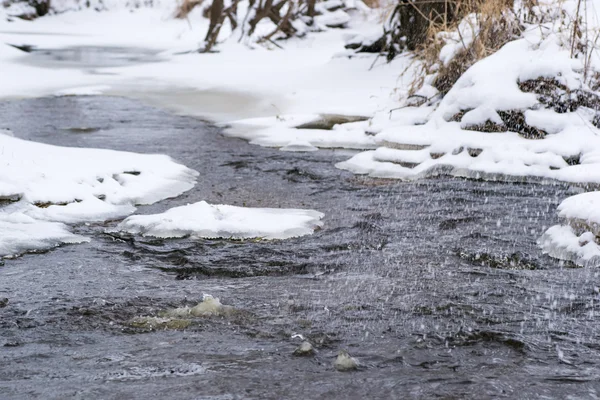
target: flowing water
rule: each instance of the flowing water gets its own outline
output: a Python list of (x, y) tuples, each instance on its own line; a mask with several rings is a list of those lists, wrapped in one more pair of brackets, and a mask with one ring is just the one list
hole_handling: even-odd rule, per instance
[[(542, 255), (535, 242), (547, 226), (556, 223), (555, 206), (570, 193), (569, 187), (499, 183), (443, 178), (410, 183), (362, 178), (334, 168), (334, 163), (349, 157), (347, 150), (292, 153), (252, 146), (243, 141), (220, 136), (219, 129), (194, 118), (178, 116), (119, 97), (56, 97), (0, 103), (0, 127), (12, 129), (16, 136), (52, 144), (167, 154), (200, 173), (196, 188), (177, 198), (138, 208), (140, 213), (161, 212), (172, 207), (198, 201), (261, 207), (312, 208), (326, 213), (324, 228), (310, 236), (282, 241), (162, 240), (134, 237), (123, 240), (103, 233), (116, 222), (75, 226), (75, 231), (92, 237), (92, 242), (6, 260), (0, 271), (0, 309), (0, 399), (96, 399), (157, 398), (179, 399), (388, 398), (598, 398), (600, 389), (600, 283), (597, 269), (575, 269)], [(157, 316), (161, 310), (197, 303), (206, 292), (238, 310), (234, 315), (195, 318), (185, 330), (153, 330), (131, 326), (133, 316)], [(356, 372), (337, 372), (332, 364), (340, 349), (345, 349), (362, 364)], [(295, 333), (312, 341), (318, 353), (311, 357), (297, 357), (292, 354), (301, 341)]]

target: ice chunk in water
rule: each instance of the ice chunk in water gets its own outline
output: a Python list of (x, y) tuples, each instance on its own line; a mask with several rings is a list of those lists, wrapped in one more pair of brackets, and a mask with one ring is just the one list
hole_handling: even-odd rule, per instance
[(14, 255), (29, 251), (37, 251), (54, 247), (62, 243), (73, 243), (88, 240), (80, 236), (69, 233), (66, 227), (58, 222), (73, 223), (97, 221), (124, 217), (134, 212), (136, 204), (148, 204), (181, 194), (194, 186), (197, 172), (175, 162), (167, 156), (139, 154), (101, 149), (59, 147), (15, 138), (2, 129), (0, 133), (0, 146), (2, 153), (0, 163), (0, 205), (5, 206), (0, 213), (0, 256)]
[(117, 226), (117, 230), (130, 233), (165, 238), (176, 238), (188, 236), (195, 238), (225, 238), (240, 239), (251, 238), (274, 239), (283, 239), (311, 234), (316, 229), (322, 226), (321, 218), (325, 215), (313, 210), (262, 208), (250, 208), (225, 205), (211, 205), (202, 200), (201, 202), (173, 208), (161, 214), (147, 215), (135, 215), (126, 219)]
[(38, 221), (30, 217), (20, 213), (0, 213), (0, 256), (12, 256), (21, 254), (28, 251), (40, 251), (49, 249), (65, 243), (79, 243), (89, 241), (87, 238), (70, 233), (62, 223)]
[(578, 265), (585, 266), (596, 266), (600, 265), (600, 246), (595, 242), (596, 236), (590, 232), (586, 232), (578, 236), (571, 226), (555, 225), (546, 231), (538, 241), (544, 252), (552, 257), (567, 261), (571, 261)]

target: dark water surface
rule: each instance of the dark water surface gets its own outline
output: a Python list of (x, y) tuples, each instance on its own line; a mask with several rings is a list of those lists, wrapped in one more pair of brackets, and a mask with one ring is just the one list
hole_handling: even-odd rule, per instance
[[(185, 195), (138, 210), (148, 214), (196, 201), (250, 206), (308, 208), (326, 213), (324, 229), (309, 237), (273, 242), (234, 242), (223, 240), (118, 240), (102, 232), (116, 223), (75, 227), (76, 232), (92, 236), (92, 242), (9, 260), (0, 269), (0, 296), (10, 299), (7, 305), (0, 304), (0, 399), (119, 399), (140, 398), (197, 399), (530, 398), (597, 398), (600, 394), (600, 282), (597, 269), (571, 269), (541, 254), (535, 242), (545, 228), (556, 222), (555, 206), (570, 193), (568, 187), (496, 183), (455, 179), (431, 179), (413, 183), (366, 179), (335, 169), (333, 163), (349, 157), (347, 152), (290, 153), (252, 146), (243, 141), (220, 136), (218, 129), (192, 118), (177, 116), (118, 97), (62, 97), (0, 103), (0, 128), (11, 128), (16, 136), (59, 145), (97, 147), (151, 153), (165, 153), (200, 172), (197, 186)], [(233, 316), (194, 319), (188, 329), (152, 331), (129, 326), (131, 317), (156, 314), (163, 309), (198, 303), (203, 293), (209, 293), (241, 311)], [(340, 349), (346, 349), (364, 365), (358, 372), (337, 372), (331, 364)], [(291, 355), (299, 342), (293, 335), (302, 334), (313, 342), (318, 351), (315, 357), (301, 358)]]

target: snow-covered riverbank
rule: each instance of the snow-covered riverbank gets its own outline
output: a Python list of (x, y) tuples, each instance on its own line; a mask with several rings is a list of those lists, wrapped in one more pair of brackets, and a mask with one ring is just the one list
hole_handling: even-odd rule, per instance
[[(376, 55), (356, 54), (343, 46), (353, 36), (375, 36), (381, 29), (378, 18), (362, 6), (351, 8), (346, 29), (328, 29), (284, 42), (277, 46), (242, 43), (225, 31), (216, 53), (200, 54), (195, 51), (208, 23), (199, 10), (193, 11), (186, 20), (174, 20), (173, 4), (133, 9), (115, 4), (100, 12), (89, 9), (67, 11), (32, 21), (0, 17), (0, 42), (28, 49), (29, 53), (7, 45), (0, 46), (0, 97), (13, 98), (52, 95), (115, 95), (132, 97), (184, 114), (208, 118), (229, 127), (225, 134), (246, 139), (252, 143), (288, 151), (314, 151), (320, 148), (346, 148), (364, 150), (337, 167), (368, 176), (410, 180), (439, 174), (510, 181), (568, 182), (582, 186), (600, 184), (600, 137), (597, 94), (589, 78), (600, 69), (600, 60), (593, 44), (588, 43), (581, 54), (575, 54), (564, 15), (575, 19), (576, 1), (561, 2), (562, 15), (549, 4), (538, 9), (549, 14), (545, 22), (524, 25), (522, 35), (468, 69), (441, 101), (436, 100), (436, 91), (426, 83), (416, 96), (427, 100), (418, 107), (407, 94), (418, 63), (407, 53), (388, 63)], [(593, 37), (600, 26), (595, 0), (585, 9), (586, 20), (581, 37)], [(449, 36), (439, 62), (446, 64), (468, 32)], [(556, 240), (555, 229), (544, 236), (545, 249)], [(42, 219), (50, 211), (37, 209), (27, 215)], [(127, 212), (116, 213), (123, 216), (132, 212), (134, 203), (129, 200)], [(2, 190), (10, 195), (24, 191)], [(6, 180), (2, 182), (8, 189), (13, 184)], [(70, 206), (83, 208), (79, 201)]]

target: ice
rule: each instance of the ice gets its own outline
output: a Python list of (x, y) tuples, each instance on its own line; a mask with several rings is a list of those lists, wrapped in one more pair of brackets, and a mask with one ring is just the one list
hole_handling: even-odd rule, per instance
[(61, 244), (72, 243), (80, 243), (90, 241), (87, 238), (70, 233), (65, 225), (60, 223), (39, 221), (20, 213), (0, 213), (0, 256), (14, 256), (29, 251), (40, 251), (50, 249)]
[(595, 267), (600, 266), (600, 247), (596, 241), (596, 236), (589, 232), (585, 232), (581, 235), (577, 235), (571, 226), (555, 225), (547, 230), (538, 241), (542, 248), (543, 252), (554, 258), (572, 262), (581, 266)]
[(253, 144), (268, 147), (278, 147), (285, 151), (311, 151), (315, 148), (333, 148), (370, 149), (375, 147), (375, 141), (373, 137), (365, 133), (368, 126), (368, 121), (355, 122), (336, 125), (331, 129), (324, 129), (302, 128), (302, 126), (320, 119), (321, 115), (311, 114), (293, 114), (274, 117), (258, 118), (236, 121), (232, 122), (224, 133), (227, 136), (243, 138)]
[(100, 95), (105, 92), (110, 90), (110, 86), (106, 85), (99, 85), (95, 86), (90, 86), (76, 87), (59, 90), (54, 94), (60, 96), (89, 96)]
[(318, 151), (318, 148), (314, 146), (310, 143), (306, 141), (303, 141), (299, 140), (297, 141), (293, 141), (289, 143), (285, 146), (280, 148), (281, 151), (296, 152), (307, 152)]
[(562, 201), (558, 208), (559, 215), (564, 221), (566, 225), (556, 225), (548, 229), (538, 241), (544, 252), (555, 258), (571, 261), (578, 265), (587, 266), (600, 266), (600, 192), (596, 191), (572, 196)]
[(2, 224), (2, 236), (0, 240), (0, 256), (11, 255), (25, 251), (51, 247), (58, 244), (82, 241), (81, 237), (70, 234), (65, 226), (54, 222), (77, 223), (122, 218), (134, 212), (137, 204), (150, 204), (163, 199), (176, 196), (194, 187), (197, 173), (164, 155), (148, 155), (100, 149), (61, 147), (24, 140), (0, 133), (0, 197), (11, 204), (0, 209), (0, 220)]
[(0, 161), (0, 187), (6, 186), (20, 193), (26, 203), (45, 205), (34, 212), (29, 206), (24, 212), (34, 214), (35, 218), (66, 222), (103, 220), (109, 217), (121, 216), (131, 213), (135, 204), (150, 204), (163, 199), (176, 196), (190, 189), (194, 186), (197, 173), (163, 155), (148, 155), (100, 149), (62, 147), (38, 143), (0, 134), (0, 147), (2, 154)]
[(194, 238), (217, 238), (240, 239), (252, 238), (269, 239), (284, 239), (311, 234), (322, 225), (321, 219), (325, 214), (312, 210), (238, 207), (227, 205), (211, 205), (202, 200), (201, 202), (173, 208), (161, 214), (130, 216), (117, 226), (117, 231), (163, 238), (179, 238), (188, 236)]

